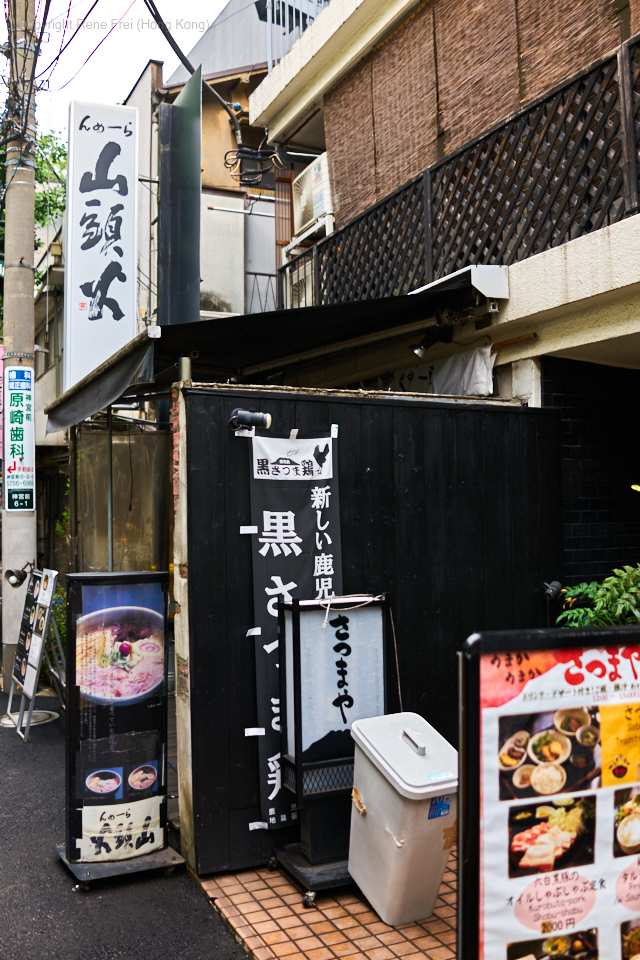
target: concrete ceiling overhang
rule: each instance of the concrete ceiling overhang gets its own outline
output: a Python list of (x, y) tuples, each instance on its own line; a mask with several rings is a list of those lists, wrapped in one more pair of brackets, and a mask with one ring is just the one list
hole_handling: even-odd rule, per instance
[(584, 344), (575, 347), (554, 352), (549, 355), (604, 365), (632, 369), (640, 369), (640, 332), (630, 333), (630, 334), (596, 342)]

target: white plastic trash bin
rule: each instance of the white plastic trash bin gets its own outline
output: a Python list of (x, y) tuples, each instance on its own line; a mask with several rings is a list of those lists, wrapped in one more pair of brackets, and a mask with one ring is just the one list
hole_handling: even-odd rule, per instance
[(451, 846), (455, 842), (458, 774), (458, 752), (423, 718), (413, 713), (402, 713), (354, 721), (351, 734), (356, 742), (348, 870), (382, 920), (393, 927), (428, 917), (432, 914)]

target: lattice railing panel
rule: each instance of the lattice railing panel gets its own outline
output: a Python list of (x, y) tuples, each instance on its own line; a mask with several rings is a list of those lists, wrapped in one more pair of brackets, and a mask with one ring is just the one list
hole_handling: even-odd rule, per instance
[(635, 152), (636, 168), (640, 173), (640, 41), (629, 45), (630, 63), (631, 98), (633, 121), (633, 139), (635, 146)]
[(640, 179), (640, 37), (621, 47), (620, 58), (611, 56), (460, 151), (433, 165), (425, 174), (386, 198), (281, 269), (282, 306), (335, 303), (400, 295), (470, 264), (511, 264), (615, 222), (637, 211)]
[(319, 288), (320, 302), (324, 304), (379, 298), (403, 294), (424, 282), (425, 268), (424, 221), (424, 201), (421, 179), (398, 191), (344, 228), (318, 244)]
[(432, 170), (433, 272), (434, 280), (472, 263), (511, 264), (620, 219), (624, 215), (623, 168), (621, 160), (620, 113), (616, 58), (609, 59), (603, 66), (569, 85)]

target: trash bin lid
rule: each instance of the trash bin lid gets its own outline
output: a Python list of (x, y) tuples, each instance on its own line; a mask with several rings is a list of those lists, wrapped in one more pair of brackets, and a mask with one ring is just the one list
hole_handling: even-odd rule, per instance
[(457, 789), (458, 773), (458, 753), (425, 719), (414, 713), (407, 712), (354, 721), (352, 725), (352, 737), (375, 766), (393, 785), (402, 796), (417, 800)]

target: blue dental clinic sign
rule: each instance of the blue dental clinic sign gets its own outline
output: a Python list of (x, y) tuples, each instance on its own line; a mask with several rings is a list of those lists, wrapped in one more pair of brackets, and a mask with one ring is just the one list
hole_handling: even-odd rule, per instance
[(35, 438), (34, 415), (34, 372), (30, 367), (18, 366), (4, 366), (4, 447), (3, 452), (5, 509), (9, 512), (34, 511), (35, 507)]

